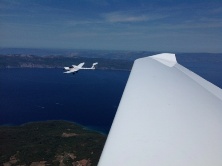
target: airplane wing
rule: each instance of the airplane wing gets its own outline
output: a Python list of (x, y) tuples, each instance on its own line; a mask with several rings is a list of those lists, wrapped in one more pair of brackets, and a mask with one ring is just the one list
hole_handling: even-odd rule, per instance
[(126, 86), (108, 137), (99, 162), (99, 166), (125, 165), (130, 166), (140, 165), (149, 166), (222, 166), (222, 90), (184, 67), (177, 63), (175, 55), (165, 53), (154, 56), (139, 59), (135, 61)]
[(67, 71), (63, 73), (72, 73), (78, 71), (80, 69), (74, 68), (70, 69)]
[(81, 69), (85, 63), (83, 62), (84, 63), (80, 63), (77, 67)]

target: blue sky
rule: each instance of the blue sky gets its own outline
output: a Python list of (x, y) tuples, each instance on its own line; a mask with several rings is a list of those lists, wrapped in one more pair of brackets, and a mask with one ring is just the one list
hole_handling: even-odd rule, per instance
[(184, 1), (180, 0), (0, 0), (0, 47), (51, 48), (91, 49), (112, 50), (130, 50), (153, 51), (178, 52), (222, 52), (222, 0), (188, 0)]

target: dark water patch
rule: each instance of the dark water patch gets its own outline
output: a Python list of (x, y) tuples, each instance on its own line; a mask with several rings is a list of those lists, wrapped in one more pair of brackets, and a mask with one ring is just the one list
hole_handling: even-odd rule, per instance
[(99, 128), (104, 132), (108, 132), (110, 127), (129, 75), (129, 72), (123, 71), (110, 71), (106, 70), (104, 71), (100, 70), (92, 71), (80, 71), (77, 75), (67, 74), (63, 74), (63, 71), (59, 69), (0, 69), (0, 89), (1, 93), (0, 104), (0, 124), (11, 124), (18, 125), (32, 121), (57, 120), (63, 120), (74, 121), (86, 126), (94, 126), (94, 128)]

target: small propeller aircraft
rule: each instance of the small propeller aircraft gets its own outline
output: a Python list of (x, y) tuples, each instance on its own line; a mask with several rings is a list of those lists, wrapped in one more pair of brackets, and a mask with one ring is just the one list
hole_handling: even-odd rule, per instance
[(87, 69), (91, 70), (89, 69), (94, 70), (95, 69), (95, 65), (99, 64), (97, 62), (92, 64), (92, 67), (90, 68), (83, 68), (83, 65), (86, 63), (82, 62), (84, 63), (80, 63), (77, 67), (76, 65), (72, 65), (71, 67), (64, 67), (64, 70), (67, 70), (63, 73), (71, 73), (75, 74), (75, 73), (79, 71), (77, 70), (83, 69)]

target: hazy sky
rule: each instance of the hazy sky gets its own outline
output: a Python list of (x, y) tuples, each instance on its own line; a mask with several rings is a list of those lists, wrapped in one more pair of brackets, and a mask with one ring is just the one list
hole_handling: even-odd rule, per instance
[(161, 51), (174, 52), (222, 52), (222, 0), (0, 0), (0, 47), (20, 47), (43, 48), (70, 48), (85, 49), (126, 50)]

